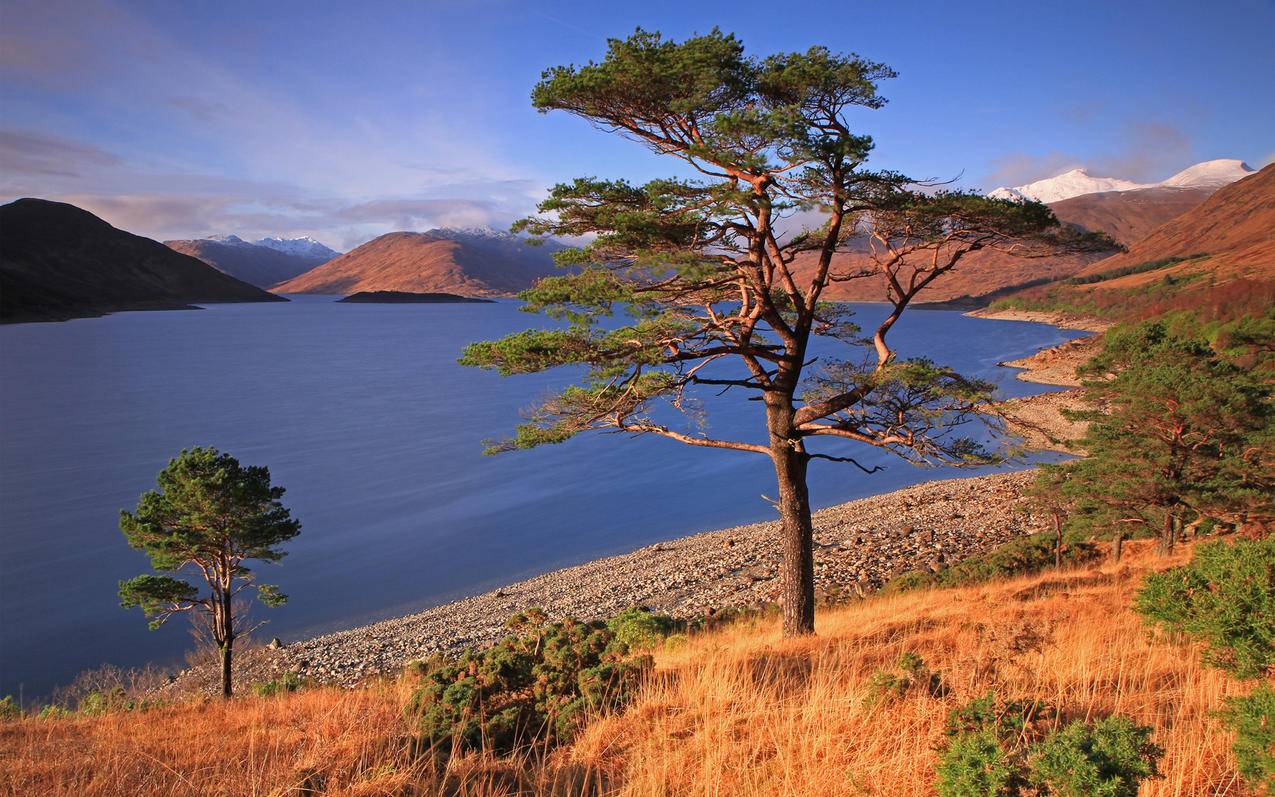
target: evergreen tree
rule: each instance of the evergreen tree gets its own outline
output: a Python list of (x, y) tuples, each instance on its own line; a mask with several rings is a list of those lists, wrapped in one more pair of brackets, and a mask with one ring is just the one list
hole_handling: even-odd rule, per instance
[(1068, 465), (1063, 491), (1074, 501), (1073, 519), (1097, 528), (1143, 527), (1158, 533), (1164, 551), (1171, 551), (1186, 522), (1208, 518), (1234, 526), (1265, 525), (1275, 516), (1275, 460), (1272, 456), (1272, 383), (1267, 373), (1271, 354), (1247, 346), (1244, 359), (1214, 349), (1198, 330), (1186, 331), (1182, 319), (1160, 319), (1117, 328), (1106, 335), (1103, 352), (1084, 367), (1087, 409), (1072, 415), (1091, 423), (1080, 445), (1089, 455)]
[(233, 457), (211, 448), (195, 447), (181, 452), (158, 475), (159, 490), (145, 492), (134, 512), (121, 511), (120, 526), (131, 547), (146, 552), (155, 571), (194, 576), (207, 584), (208, 592), (201, 597), (199, 588), (183, 579), (167, 575), (142, 575), (120, 583), (119, 592), (124, 608), (140, 607), (155, 629), (175, 615), (194, 611), (196, 618), (205, 620), (220, 654), (223, 694), (228, 698), (232, 692), (233, 645), (240, 634), (235, 625), (235, 598), (251, 588), (263, 604), (273, 607), (284, 604), (287, 598), (272, 585), (258, 583), (244, 562), (251, 559), (277, 563), (286, 554), (277, 547), (299, 534), (300, 524), (280, 502), (285, 488), (272, 486), (267, 467), (242, 465)]
[[(975, 250), (995, 249), (1031, 257), (1068, 249), (1109, 247), (1111, 242), (1062, 228), (1044, 204), (991, 199), (971, 193), (922, 191), (902, 174), (864, 169), (873, 140), (852, 130), (850, 113), (884, 106), (877, 84), (895, 74), (883, 64), (818, 48), (760, 58), (747, 57), (739, 40), (716, 31), (678, 43), (640, 30), (625, 40), (611, 40), (602, 62), (549, 68), (531, 94), (536, 109), (571, 113), (676, 162), (686, 176), (639, 184), (588, 177), (555, 186), (539, 207), (541, 214), (514, 226), (533, 235), (579, 236), (590, 243), (558, 256), (574, 272), (545, 279), (522, 295), (526, 309), (566, 322), (562, 329), (535, 329), (467, 347), (460, 362), (511, 375), (561, 366), (585, 366), (584, 380), (541, 403), (512, 439), (492, 447), (492, 451), (562, 442), (585, 430), (604, 429), (664, 436), (685, 444), (747, 452), (771, 458), (776, 475), (784, 541), (781, 580), (784, 632), (790, 635), (813, 632), (813, 553), (807, 467), (813, 458), (858, 464), (852, 457), (815, 450), (815, 441), (844, 440), (886, 450), (917, 464), (988, 462), (992, 456), (959, 430), (988, 398), (991, 386), (924, 359), (899, 359), (887, 335), (917, 295)], [(661, 404), (690, 413), (704, 394), (695, 388), (755, 398), (764, 414), (765, 437), (756, 441), (710, 437), (696, 417), (678, 422)], [(872, 281), (889, 310), (864, 340), (844, 307), (824, 300), (827, 287), (848, 280)], [(815, 363), (808, 350), (815, 335), (845, 343), (846, 359)], [(802, 230), (793, 215), (810, 210), (823, 224)]]

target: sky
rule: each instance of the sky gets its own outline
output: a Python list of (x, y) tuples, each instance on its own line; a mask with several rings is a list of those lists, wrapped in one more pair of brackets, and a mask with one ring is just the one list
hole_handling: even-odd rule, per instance
[(161, 240), (233, 233), (245, 238), (310, 235), (342, 251), (386, 232), (448, 226), (503, 226), (532, 210), (549, 185), (583, 175), (644, 180), (676, 171), (666, 160), (564, 113), (540, 114), (529, 105), (530, 90), (546, 67), (601, 58), (609, 37), (623, 37), (640, 27), (679, 39), (717, 27), (739, 35), (749, 53), (760, 56), (822, 45), (887, 63), (900, 74), (880, 88), (890, 102), (882, 109), (855, 111), (850, 121), (878, 143), (869, 165), (983, 190), (1045, 178), (1080, 165), (1099, 175), (1155, 182), (1201, 160), (1239, 157), (1256, 168), (1275, 160), (1275, 0), (999, 2), (802, 2), (554, 2), (459, 0), (385, 2), (0, 0), (0, 202), (27, 195), (72, 202), (125, 229)]

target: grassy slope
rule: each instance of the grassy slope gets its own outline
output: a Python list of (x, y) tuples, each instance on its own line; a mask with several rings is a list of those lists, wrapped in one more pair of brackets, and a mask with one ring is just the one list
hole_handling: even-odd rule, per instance
[[(948, 709), (995, 686), (1005, 695), (1038, 698), (1060, 706), (1068, 717), (1124, 713), (1154, 728), (1156, 741), (1166, 748), (1162, 778), (1145, 786), (1141, 795), (1241, 795), (1227, 737), (1210, 713), (1242, 688), (1217, 671), (1204, 668), (1192, 651), (1148, 636), (1129, 607), (1133, 591), (1144, 573), (1188, 560), (1189, 548), (1163, 560), (1137, 542), (1123, 563), (959, 589), (880, 597), (820, 613), (818, 638), (782, 640), (772, 620), (746, 622), (694, 637), (678, 648), (657, 652), (657, 675), (626, 713), (590, 724), (572, 749), (560, 750), (541, 765), (464, 761), (455, 766), (447, 794), (515, 794), (517, 788), (560, 794), (594, 793), (601, 782), (623, 795), (932, 795), (935, 747)], [(0, 725), (0, 790), (21, 794), (294, 794), (305, 783), (339, 795), (439, 794), (437, 775), (409, 752), (409, 728), (400, 711), (412, 687), (405, 682), (384, 682), (363, 690), (315, 689), (277, 698), (250, 698), (74, 720), (25, 720)], [(953, 692), (943, 699), (914, 695), (870, 709), (864, 706), (868, 678), (904, 651), (915, 651), (943, 674)], [(1043, 631), (1042, 645), (1029, 641)]]

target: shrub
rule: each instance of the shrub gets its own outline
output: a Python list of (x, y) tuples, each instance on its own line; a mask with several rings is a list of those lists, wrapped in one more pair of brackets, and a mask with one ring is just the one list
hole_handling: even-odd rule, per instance
[(6, 721), (20, 719), (23, 712), (12, 696), (7, 695), (0, 700), (0, 721)]
[(1038, 726), (1051, 714), (1045, 707), (1024, 701), (1002, 701), (992, 692), (949, 711), (946, 726), (946, 739), (939, 747), (940, 757), (937, 769), (937, 790), (941, 797), (1016, 797), (1027, 784), (1027, 757), (1031, 742), (1039, 736)]
[(937, 769), (938, 779), (937, 790), (940, 797), (1012, 797), (1020, 793), (1021, 783), (1020, 767), (1006, 751), (997, 737), (988, 730), (962, 734), (950, 741), (941, 756)]
[(868, 705), (874, 705), (895, 698), (900, 698), (915, 690), (932, 697), (943, 697), (948, 691), (942, 679), (942, 673), (932, 671), (920, 656), (912, 652), (905, 652), (897, 658), (895, 671), (878, 671), (869, 678), (868, 694), (864, 702)]
[[(1055, 539), (1053, 533), (1040, 533), (1017, 538), (1003, 544), (988, 552), (974, 555), (934, 573), (912, 571), (896, 577), (886, 585), (885, 591), (895, 593), (935, 587), (955, 587), (1038, 573), (1053, 567), (1055, 554)], [(1098, 555), (1096, 549), (1091, 543), (1077, 539), (1065, 540), (1062, 550), (1062, 562), (1064, 566), (1080, 564), (1094, 560)]]
[(1046, 738), (1031, 758), (1031, 779), (1044, 793), (1058, 797), (1136, 797), (1143, 779), (1158, 776), (1157, 763), (1163, 751), (1150, 741), (1151, 728), (1134, 724), (1127, 717), (1111, 716), (1090, 724), (1078, 719)]
[(252, 690), (255, 695), (262, 697), (267, 697), (294, 692), (301, 688), (305, 684), (298, 674), (287, 672), (278, 678), (252, 685)]
[(673, 632), (680, 629), (684, 624), (669, 616), (653, 614), (645, 608), (633, 607), (624, 611), (607, 621), (606, 626), (616, 639), (631, 648), (651, 649), (657, 647)]
[(48, 704), (43, 706), (37, 715), (37, 718), (42, 720), (49, 719), (64, 719), (72, 716), (72, 712), (62, 706), (55, 704)]
[(1111, 716), (1091, 724), (1078, 720), (1051, 734), (1044, 733), (1056, 715), (1051, 708), (1032, 701), (1003, 701), (991, 692), (949, 712), (945, 740), (939, 747), (937, 793), (943, 797), (1018, 797), (1029, 794), (1057, 797), (1135, 797), (1141, 781), (1157, 774), (1156, 763), (1162, 752), (1149, 741), (1150, 729), (1138, 726), (1125, 717)]
[(549, 624), (542, 612), (534, 610), (512, 617), (508, 626), (515, 632), (486, 650), (469, 649), (455, 659), (437, 657), (416, 666), (423, 680), (407, 708), (419, 728), (422, 742), (440, 754), (450, 750), (487, 750), (503, 754), (537, 745), (548, 747), (569, 740), (590, 713), (616, 709), (628, 701), (642, 674), (654, 664), (649, 656), (634, 657), (604, 622), (583, 623), (571, 619)]
[(1247, 696), (1229, 698), (1221, 715), (1224, 721), (1235, 733), (1233, 748), (1240, 772), (1250, 787), (1260, 794), (1275, 795), (1275, 688), (1268, 684), (1263, 684)]
[(1200, 545), (1189, 565), (1147, 576), (1135, 597), (1134, 608), (1148, 624), (1204, 642), (1204, 660), (1243, 678), (1259, 677), (1275, 663), (1275, 575), (1275, 537), (1259, 540), (1238, 540), (1232, 543), (1219, 541)]
[(135, 702), (129, 699), (122, 687), (116, 687), (110, 690), (89, 692), (80, 699), (77, 708), (78, 712), (85, 715), (93, 716), (121, 710), (132, 710), (135, 706)]

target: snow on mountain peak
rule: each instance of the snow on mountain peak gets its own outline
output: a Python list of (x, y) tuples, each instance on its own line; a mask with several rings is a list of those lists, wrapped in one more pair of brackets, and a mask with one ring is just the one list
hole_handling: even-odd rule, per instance
[(261, 246), (289, 254), (313, 258), (331, 259), (341, 254), (309, 236), (294, 238), (265, 237), (254, 242), (256, 246)]
[(248, 245), (247, 242), (236, 235), (231, 234), (229, 235), (214, 235), (207, 238), (209, 240), (224, 244), (239, 246)]
[(1256, 171), (1242, 161), (1233, 159), (1217, 159), (1196, 164), (1165, 180), (1155, 183), (1139, 183), (1121, 178), (1092, 176), (1083, 168), (1074, 168), (1056, 176), (1015, 187), (1000, 187), (988, 193), (989, 198), (1032, 199), (1050, 203), (1077, 196), (1093, 193), (1134, 190), (1159, 187), (1172, 188), (1218, 188), (1243, 178)]
[(1252, 167), (1240, 160), (1234, 159), (1217, 159), (1196, 164), (1163, 181), (1159, 185), (1167, 187), (1220, 187), (1244, 178), (1255, 171)]
[(1048, 203), (1084, 194), (1112, 191), (1132, 190), (1149, 186), (1120, 178), (1108, 177), (1094, 177), (1083, 168), (1074, 168), (1059, 175), (1012, 188), (1000, 187), (988, 195), (996, 198), (1033, 199)]

